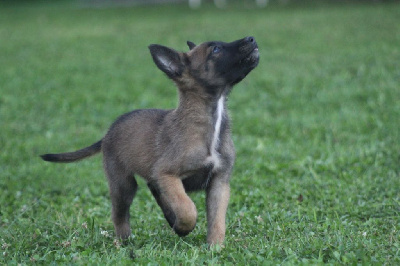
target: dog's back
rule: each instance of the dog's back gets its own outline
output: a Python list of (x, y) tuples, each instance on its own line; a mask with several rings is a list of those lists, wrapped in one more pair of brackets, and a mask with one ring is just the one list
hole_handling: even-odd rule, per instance
[(156, 109), (142, 109), (127, 113), (118, 118), (112, 125), (103, 139), (102, 146), (104, 157), (104, 162), (112, 160), (126, 171), (129, 173), (135, 173), (147, 179), (151, 174), (151, 167), (157, 159), (157, 153), (159, 153), (157, 145), (157, 136), (161, 130), (165, 116), (172, 111)]

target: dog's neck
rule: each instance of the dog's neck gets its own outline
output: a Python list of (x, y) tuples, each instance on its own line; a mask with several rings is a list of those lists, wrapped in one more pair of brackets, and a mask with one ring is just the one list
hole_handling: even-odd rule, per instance
[(175, 112), (177, 120), (184, 122), (180, 124), (185, 127), (185, 131), (192, 136), (198, 136), (202, 143), (207, 143), (208, 151), (207, 163), (216, 167), (220, 167), (220, 161), (218, 149), (220, 141), (220, 137), (223, 126), (227, 118), (227, 115), (225, 111), (225, 104), (227, 95), (231, 89), (220, 90), (220, 93), (211, 96), (193, 91), (179, 91), (179, 105)]
[(204, 120), (211, 121), (215, 124), (218, 120), (218, 118), (222, 119), (221, 117), (224, 115), (225, 109), (224, 107), (226, 98), (230, 90), (229, 88), (223, 88), (219, 90), (217, 94), (211, 95), (204, 93), (199, 93), (198, 90), (179, 90), (179, 104), (176, 110), (177, 114), (182, 118), (195, 119), (194, 121)]

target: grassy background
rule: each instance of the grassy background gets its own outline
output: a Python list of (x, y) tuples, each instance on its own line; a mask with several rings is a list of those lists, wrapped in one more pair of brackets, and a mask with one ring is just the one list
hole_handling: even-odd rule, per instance
[[(396, 3), (367, 4), (314, 2), (308, 5), (271, 6), (262, 10), (238, 4), (222, 11), (209, 6), (193, 11), (182, 5), (100, 9), (80, 8), (75, 5), (27, 2), (23, 4), (2, 4), (0, 11), (0, 264), (65, 262), (78, 264), (97, 263), (225, 264), (296, 263), (400, 263), (400, 88), (400, 5)], [(184, 238), (177, 237), (169, 228), (159, 208), (142, 181), (131, 211), (132, 240), (125, 246), (114, 240), (107, 186), (99, 156), (74, 164), (63, 165), (43, 163), (37, 156), (42, 153), (68, 151), (83, 147), (101, 138), (112, 121), (122, 113), (139, 108), (173, 108), (177, 104), (175, 86), (155, 67), (147, 49), (148, 44), (159, 43), (185, 51), (187, 39), (197, 43), (209, 40), (231, 41), (249, 35), (255, 36), (259, 44), (261, 56), (260, 66), (232, 91), (229, 104), (238, 159), (232, 179), (232, 195), (228, 212), (226, 248), (209, 250), (206, 245), (205, 198), (203, 193), (191, 194), (199, 210), (198, 224), (192, 234)]]

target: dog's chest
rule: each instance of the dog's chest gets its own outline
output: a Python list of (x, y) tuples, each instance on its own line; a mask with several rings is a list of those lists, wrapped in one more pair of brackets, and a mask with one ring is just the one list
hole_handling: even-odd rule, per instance
[(213, 116), (213, 125), (211, 137), (211, 141), (207, 148), (208, 150), (206, 160), (202, 163), (200, 167), (186, 176), (183, 180), (184, 187), (187, 191), (191, 191), (206, 188), (208, 185), (213, 172), (221, 166), (221, 156), (218, 150), (220, 143), (221, 128), (222, 128), (224, 112), (224, 98), (222, 97), (218, 100), (214, 115)]
[(212, 135), (211, 144), (209, 148), (209, 153), (206, 159), (206, 164), (214, 165), (213, 166), (214, 169), (219, 168), (220, 164), (221, 164), (220, 159), (220, 155), (218, 151), (218, 148), (220, 143), (221, 127), (224, 114), (224, 104), (225, 100), (223, 96), (221, 96), (218, 101), (216, 109), (214, 114), (215, 120)]

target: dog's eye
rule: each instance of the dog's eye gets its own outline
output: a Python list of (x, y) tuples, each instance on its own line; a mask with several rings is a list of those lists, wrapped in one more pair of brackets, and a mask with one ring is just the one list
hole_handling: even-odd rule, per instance
[(220, 52), (221, 48), (218, 46), (214, 46), (213, 51), (211, 52), (216, 53)]

